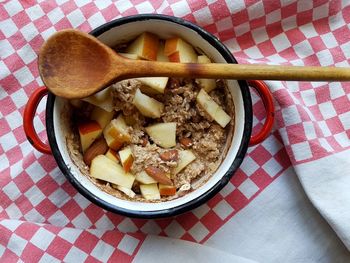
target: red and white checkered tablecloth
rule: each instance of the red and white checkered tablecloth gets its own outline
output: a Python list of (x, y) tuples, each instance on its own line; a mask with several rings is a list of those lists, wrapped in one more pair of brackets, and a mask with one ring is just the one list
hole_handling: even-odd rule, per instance
[[(173, 218), (154, 220), (131, 219), (105, 211), (84, 198), (72, 187), (59, 170), (52, 156), (39, 153), (32, 148), (24, 135), (22, 123), (23, 111), (29, 96), (36, 88), (42, 85), (37, 68), (37, 53), (41, 45), (52, 33), (65, 28), (77, 28), (87, 32), (106, 22), (120, 17), (141, 13), (159, 13), (181, 17), (197, 24), (214, 34), (228, 46), (240, 63), (288, 64), (299, 65), (348, 66), (350, 55), (350, 2), (333, 0), (298, 1), (292, 0), (270, 1), (245, 0), (233, 1), (213, 0), (187, 1), (183, 0), (153, 1), (134, 0), (104, 1), (77, 0), (73, 1), (60, 0), (26, 1), (11, 0), (0, 2), (0, 212), (0, 258), (7, 262), (22, 260), (31, 262), (44, 261), (114, 261), (131, 262), (148, 233), (203, 243), (227, 221), (243, 208), (290, 166), (314, 160), (349, 148), (350, 110), (350, 83), (268, 82), (274, 94), (277, 120), (274, 131), (262, 144), (250, 148), (244, 162), (229, 184), (209, 202), (190, 212)], [(255, 131), (259, 129), (264, 118), (264, 108), (262, 102), (253, 95)], [(45, 137), (44, 113), (46, 103), (42, 102), (39, 106), (35, 124), (40, 136)]]

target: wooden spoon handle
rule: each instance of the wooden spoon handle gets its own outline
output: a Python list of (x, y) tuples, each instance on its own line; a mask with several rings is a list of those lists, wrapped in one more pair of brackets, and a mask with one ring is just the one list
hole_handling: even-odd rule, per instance
[(132, 73), (127, 75), (130, 77), (165, 76), (180, 77), (203, 78), (250, 80), (282, 80), (305, 81), (350, 81), (350, 68), (330, 67), (315, 67), (293, 66), (265, 65), (259, 65), (253, 64), (249, 65), (243, 64), (222, 64), (218, 63), (206, 64), (186, 64), (165, 62), (137, 61), (130, 61), (130, 64), (135, 63), (135, 67), (132, 67)]

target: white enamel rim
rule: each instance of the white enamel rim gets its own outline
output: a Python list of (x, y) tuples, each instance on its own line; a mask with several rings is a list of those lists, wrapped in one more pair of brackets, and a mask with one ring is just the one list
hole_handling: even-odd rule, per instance
[[(63, 123), (60, 117), (67, 101), (57, 97), (55, 99), (53, 114), (53, 119), (54, 135), (57, 143), (58, 149), (64, 162), (80, 185), (88, 191), (94, 199), (97, 198), (109, 204), (117, 209), (128, 210), (131, 212), (142, 212), (163, 211), (181, 206), (198, 198), (216, 185), (230, 168), (236, 157), (242, 142), (245, 120), (245, 114), (242, 94), (237, 81), (233, 80), (227, 81), (229, 91), (232, 95), (235, 108), (235, 123), (234, 134), (231, 145), (224, 160), (219, 168), (208, 181), (208, 182), (198, 189), (184, 196), (174, 200), (158, 203), (147, 203), (124, 200), (115, 197), (104, 192), (97, 187), (87, 178), (82, 174), (70, 158), (65, 140), (68, 128), (68, 123)], [(108, 45), (113, 46), (126, 40), (129, 40), (146, 31), (154, 33), (158, 35), (162, 38), (167, 38), (176, 35), (181, 37), (190, 43), (198, 47), (214, 61), (220, 63), (225, 63), (224, 57), (206, 40), (195, 31), (185, 26), (169, 21), (154, 19), (143, 21), (136, 21), (120, 25), (110, 29), (99, 36), (99, 39)]]

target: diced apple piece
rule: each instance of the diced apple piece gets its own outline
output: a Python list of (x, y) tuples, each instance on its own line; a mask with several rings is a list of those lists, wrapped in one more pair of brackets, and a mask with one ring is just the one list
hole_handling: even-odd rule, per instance
[(154, 118), (159, 118), (164, 108), (164, 104), (146, 95), (141, 93), (141, 92), (138, 88), (134, 96), (133, 103), (136, 107), (141, 113), (143, 115), (147, 117)]
[(119, 151), (119, 155), (121, 162), (122, 165), (125, 171), (125, 172), (129, 172), (133, 163), (134, 159), (132, 151), (130, 146), (126, 147), (123, 150)]
[(107, 133), (104, 133), (105, 141), (106, 139), (107, 144), (109, 147), (110, 148), (116, 151), (120, 149), (123, 146), (124, 142), (120, 141), (120, 140), (113, 137)]
[(168, 123), (159, 123), (146, 127), (146, 131), (153, 141), (158, 145), (165, 148), (170, 148), (175, 146), (176, 144), (176, 124), (175, 122), (172, 122)]
[(231, 121), (231, 117), (220, 107), (219, 107), (216, 112), (215, 114), (215, 118), (214, 118), (217, 123), (223, 128), (225, 128), (227, 124)]
[(166, 39), (164, 53), (168, 56), (169, 60), (169, 61), (173, 62), (188, 63), (196, 63), (197, 61), (197, 55), (195, 51), (192, 46), (180, 38), (177, 37)]
[(126, 50), (127, 53), (136, 54), (139, 58), (149, 60), (156, 60), (157, 58), (157, 54), (159, 43), (159, 38), (155, 35), (151, 33), (147, 32), (145, 32), (142, 34), (134, 40)]
[(130, 142), (131, 138), (130, 133), (129, 135), (128, 127), (125, 122), (125, 120), (122, 114), (120, 114), (117, 118), (112, 120), (105, 128), (103, 132), (106, 140), (109, 147), (115, 150), (120, 148), (124, 143), (129, 142)]
[(118, 53), (118, 55), (119, 55), (126, 58), (134, 60), (137, 60), (138, 59), (138, 55), (137, 54), (123, 53)]
[(173, 37), (168, 39), (165, 42), (164, 54), (167, 56), (169, 56), (174, 53), (178, 51), (179, 47), (179, 43), (183, 42), (181, 41), (183, 40), (177, 37)]
[(136, 175), (135, 179), (142, 184), (152, 184), (157, 183), (157, 181), (151, 177), (144, 171), (141, 172), (137, 174)]
[(130, 135), (128, 131), (128, 126), (125, 121), (124, 116), (121, 114), (119, 114), (117, 118), (112, 120), (108, 126), (105, 129), (108, 133), (114, 137), (122, 137), (122, 138), (126, 137), (126, 139), (130, 139)]
[(165, 44), (164, 42), (160, 42), (157, 54), (157, 61), (164, 62), (169, 62), (169, 58), (168, 57), (165, 53)]
[[(159, 47), (157, 52), (157, 56), (156, 60), (158, 61), (167, 62), (169, 61), (168, 57), (164, 55), (164, 44), (159, 44)], [(136, 60), (138, 59), (138, 55), (137, 54), (125, 53), (119, 53), (117, 54), (126, 58)]]
[(125, 194), (131, 198), (134, 198), (136, 194), (131, 189), (121, 186), (117, 185), (115, 186), (116, 188), (117, 189)]
[[(148, 77), (144, 78), (137, 78), (141, 83), (147, 86), (156, 91), (156, 93), (164, 93), (164, 91), (168, 81), (168, 77)], [(164, 44), (160, 44), (158, 49), (157, 56), (157, 61), (166, 62), (170, 61), (169, 60), (168, 57), (164, 55)], [(148, 93), (146, 90), (145, 93)], [(150, 94), (152, 94), (151, 91)]]
[(95, 121), (91, 121), (83, 123), (82, 123), (78, 125), (78, 129), (80, 137), (80, 140), (82, 148), (83, 153), (85, 152), (94, 141), (95, 139), (101, 135), (102, 131), (102, 129), (99, 124)]
[(90, 169), (90, 173), (91, 177), (112, 183), (126, 188), (131, 189), (132, 186), (135, 179), (133, 175), (124, 171), (121, 165), (111, 160), (104, 155), (97, 155), (92, 161)]
[(142, 84), (147, 86), (157, 92), (153, 92), (155, 93), (148, 92), (146, 91), (145, 93), (155, 94), (164, 93), (164, 91), (168, 81), (168, 77), (146, 77), (144, 78), (137, 78)]
[(196, 100), (197, 102), (208, 114), (210, 116), (222, 127), (225, 128), (226, 125), (230, 122), (231, 118), (211, 97), (206, 93), (204, 89), (201, 89), (197, 96)]
[(216, 112), (219, 107), (219, 105), (203, 90), (205, 89), (201, 89), (197, 96), (196, 100), (199, 105), (208, 113), (210, 117), (214, 118)]
[(175, 169), (174, 173), (176, 174), (183, 170), (183, 169), (193, 161), (197, 158), (196, 157), (191, 150), (182, 150), (184, 151), (179, 151), (179, 161), (177, 166)]
[(197, 79), (197, 81), (199, 85), (199, 87), (204, 89), (208, 93), (216, 88), (216, 80), (212, 79)]
[[(147, 94), (156, 94), (163, 93), (168, 81), (168, 77), (146, 77), (142, 78), (135, 78), (139, 81), (144, 85), (141, 87), (142, 92), (143, 92)], [(168, 57), (164, 55), (164, 45), (160, 44), (158, 49), (157, 56), (157, 61), (167, 62), (169, 61)], [(139, 58), (136, 54), (124, 53), (120, 53), (118, 54), (127, 58), (135, 60)]]
[[(197, 79), (197, 81), (200, 87), (202, 88), (208, 93), (214, 89), (216, 88), (216, 80), (214, 79)], [(210, 59), (205, 55), (200, 55), (199, 57), (198, 55), (197, 62), (200, 63), (211, 63)]]
[(176, 194), (176, 187), (171, 185), (169, 185), (159, 184), (159, 189), (160, 195), (167, 196), (171, 196)]
[(90, 118), (93, 120), (97, 121), (103, 130), (105, 128), (107, 124), (109, 124), (111, 120), (112, 120), (114, 115), (114, 111), (110, 112), (107, 111), (99, 107), (95, 107), (92, 112)]
[[(159, 43), (158, 49), (157, 52), (156, 60), (159, 61), (163, 62), (167, 62), (169, 61), (168, 57), (164, 54), (164, 45), (163, 43)], [(117, 53), (120, 55), (127, 58), (135, 60), (139, 59), (139, 58), (137, 54), (127, 53)]]
[(146, 184), (144, 185), (140, 185), (140, 190), (143, 197), (147, 200), (155, 200), (160, 199), (160, 195), (159, 191), (158, 186), (157, 184)]
[(116, 152), (110, 148), (105, 154), (105, 156), (111, 160), (116, 162), (119, 163), (119, 157), (117, 153), (118, 152)]
[(113, 106), (113, 100), (110, 87), (105, 89), (89, 97), (82, 99), (83, 100), (101, 108), (105, 110), (105, 111), (112, 112), (114, 107)]
[(205, 55), (199, 55), (197, 58), (197, 62), (200, 63), (211, 63), (211, 60)]

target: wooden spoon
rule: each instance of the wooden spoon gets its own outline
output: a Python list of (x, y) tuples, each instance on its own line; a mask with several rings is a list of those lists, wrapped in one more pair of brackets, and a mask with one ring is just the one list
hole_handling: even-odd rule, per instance
[(258, 80), (283, 80), (306, 81), (350, 81), (350, 68), (321, 67), (281, 66), (262, 65), (224, 64), (213, 63), (211, 64), (186, 64), (167, 62), (160, 62), (140, 60), (132, 60), (124, 58), (94, 37), (88, 34), (75, 30), (70, 29), (58, 32), (49, 38), (42, 47), (39, 54), (39, 71), (42, 79), (47, 88), (54, 94), (68, 99), (81, 98), (89, 96), (105, 88), (114, 82), (129, 78), (158, 76), (177, 77), (204, 78), (249, 80), (253, 79)]

